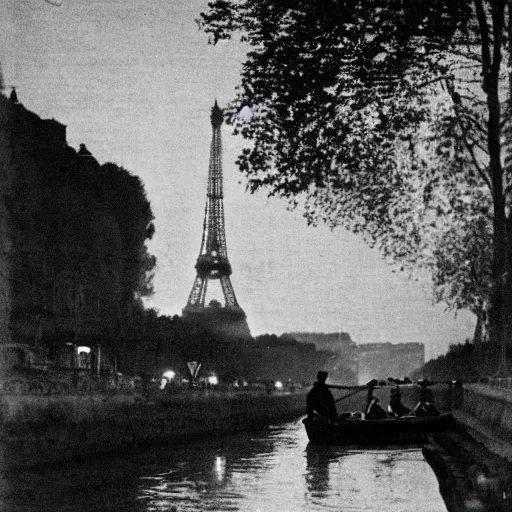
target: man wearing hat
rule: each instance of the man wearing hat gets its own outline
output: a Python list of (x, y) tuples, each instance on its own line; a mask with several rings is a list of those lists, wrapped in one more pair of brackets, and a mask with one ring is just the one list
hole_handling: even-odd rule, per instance
[(307, 395), (307, 413), (309, 418), (315, 417), (315, 413), (324, 418), (331, 420), (337, 418), (337, 413), (334, 398), (326, 383), (328, 375), (327, 371), (319, 371), (317, 375), (317, 381), (313, 383), (313, 387)]

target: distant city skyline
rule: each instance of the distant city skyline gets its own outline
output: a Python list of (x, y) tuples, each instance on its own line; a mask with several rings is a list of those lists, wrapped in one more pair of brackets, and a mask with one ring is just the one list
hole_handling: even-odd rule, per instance
[[(93, 2), (63, 0), (60, 8), (38, 0), (5, 0), (0, 7), (0, 58), (6, 87), (16, 86), (20, 102), (43, 118), (54, 118), (67, 125), (68, 142), (76, 148), (83, 142), (100, 162), (113, 161), (142, 178), (156, 218), (156, 233), (149, 250), (158, 257), (154, 295), (146, 304), (168, 315), (182, 314), (195, 276), (194, 266), (200, 247), (205, 200), (211, 132), (209, 117), (215, 98), (223, 108), (234, 95), (245, 49), (237, 42), (223, 42), (215, 46), (207, 46), (207, 37), (198, 30), (194, 20), (206, 7), (207, 1), (170, 2), (166, 0), (100, 0)], [(432, 306), (429, 279), (410, 280), (389, 266), (357, 236), (341, 230), (331, 231), (325, 226), (308, 227), (299, 210), (290, 213), (283, 202), (267, 199), (263, 194), (249, 195), (235, 162), (243, 142), (222, 127), (227, 249), (233, 269), (232, 282), (240, 306), (246, 311), (252, 335), (295, 331), (348, 332), (357, 344), (373, 342), (424, 342), (428, 359), (446, 351), (450, 343), (460, 343), (472, 336), (475, 320), (472, 314), (446, 312), (443, 305)]]

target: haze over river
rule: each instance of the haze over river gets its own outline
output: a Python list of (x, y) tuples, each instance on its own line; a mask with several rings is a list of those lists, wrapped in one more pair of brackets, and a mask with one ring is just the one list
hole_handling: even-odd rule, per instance
[(122, 512), (171, 511), (175, 507), (178, 512), (193, 511), (288, 512), (358, 511), (393, 512), (445, 512), (446, 508), (439, 493), (436, 477), (424, 459), (420, 447), (367, 450), (352, 448), (308, 446), (307, 437), (300, 420), (250, 434), (241, 434), (222, 439), (206, 440), (182, 446), (155, 447), (136, 455), (113, 456), (54, 468), (3, 475), (0, 510), (12, 512), (70, 511), (77, 512), (116, 511)]

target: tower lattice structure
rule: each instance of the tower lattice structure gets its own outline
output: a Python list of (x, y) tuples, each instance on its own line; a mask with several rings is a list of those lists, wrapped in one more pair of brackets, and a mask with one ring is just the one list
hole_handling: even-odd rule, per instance
[[(223, 121), (223, 113), (216, 101), (211, 112), (212, 136), (209, 165), (207, 192), (203, 230), (200, 252), (195, 267), (197, 274), (186, 306), (183, 311), (184, 319), (193, 320), (201, 324), (208, 329), (224, 335), (243, 337), (251, 337), (245, 313), (239, 305), (234, 292), (230, 277), (232, 270), (228, 257), (226, 242), (223, 197), (223, 183), (221, 129)], [(224, 304), (217, 300), (207, 303), (207, 292), (214, 283), (220, 283), (221, 293)]]

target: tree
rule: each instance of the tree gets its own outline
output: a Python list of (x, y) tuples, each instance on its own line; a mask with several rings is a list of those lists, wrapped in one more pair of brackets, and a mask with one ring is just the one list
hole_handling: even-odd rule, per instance
[(141, 179), (113, 163), (104, 163), (95, 177), (99, 189), (98, 191), (104, 202), (113, 213), (118, 223), (124, 250), (122, 293), (122, 311), (127, 312), (134, 299), (138, 299), (152, 294), (152, 282), (153, 272), (156, 265), (156, 258), (148, 253), (145, 242), (152, 237), (154, 233), (153, 214)]
[[(226, 115), (237, 133), (250, 142), (238, 159), (239, 168), (247, 175), (249, 191), (266, 188), (270, 194), (288, 199), (292, 206), (303, 205), (308, 222), (325, 222), (361, 233), (391, 260), (432, 269), (439, 298), (448, 299), (455, 308), (480, 301), (490, 313), (490, 338), (504, 349), (506, 340), (508, 262), (507, 204), (510, 200), (511, 145), (502, 139), (502, 130), (510, 121), (510, 98), (502, 98), (502, 89), (507, 86), (502, 56), (510, 52), (510, 7), (505, 0), (476, 0), (385, 2), (322, 0), (315, 2), (304, 0), (215, 0), (198, 22), (214, 43), (237, 34), (250, 45), (237, 94)], [(450, 273), (449, 269), (463, 254), (462, 246), (470, 237), (472, 246), (479, 249), (477, 268), (481, 269), (489, 247), (478, 242), (480, 235), (490, 232), (492, 263), (489, 281), (481, 275), (479, 287), (472, 287), (473, 298), (463, 296), (470, 291), (468, 276), (475, 268)], [(238, 115), (246, 105), (253, 115)], [(438, 291), (449, 286), (455, 295)], [(472, 230), (472, 220), (478, 221), (479, 230)], [(504, 15), (509, 14), (508, 34)]]

